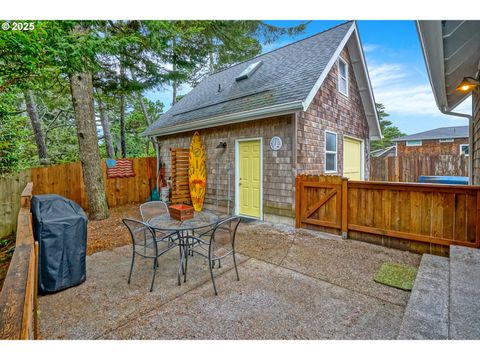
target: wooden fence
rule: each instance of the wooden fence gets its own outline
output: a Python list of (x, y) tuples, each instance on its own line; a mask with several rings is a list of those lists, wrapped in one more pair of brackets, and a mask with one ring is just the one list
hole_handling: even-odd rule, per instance
[[(148, 158), (133, 158), (134, 177), (118, 178), (107, 178), (106, 171), (106, 165), (102, 161), (102, 166), (106, 189), (107, 200), (110, 208), (126, 204), (144, 202), (148, 199), (155, 185), (156, 160), (153, 156)], [(88, 209), (88, 205), (86, 195), (83, 179), (81, 163), (71, 163), (45, 167), (31, 168), (31, 178), (34, 185), (34, 195), (54, 193), (63, 196), (72, 200), (79, 204), (83, 209)]]
[(20, 198), (21, 194), (27, 183), (31, 181), (31, 174), (29, 170), (27, 171), (23, 171), (17, 174), (0, 177), (0, 238), (10, 235), (16, 231), (17, 219), (20, 208), (20, 202), (17, 200)]
[[(11, 234), (16, 230), (17, 218), (19, 210), (18, 199), (27, 182), (32, 181), (34, 185), (34, 191), (33, 195), (54, 193), (73, 200), (83, 208), (88, 210), (88, 206), (83, 179), (81, 163), (77, 162), (44, 167), (33, 168), (7, 177), (0, 178), (0, 238)], [(135, 177), (119, 178), (113, 178), (107, 179), (105, 162), (102, 162), (102, 166), (106, 189), (107, 200), (110, 207), (143, 202), (147, 200), (156, 184), (155, 174), (156, 170), (156, 161), (154, 157), (132, 159)]]
[(370, 180), (373, 181), (413, 182), (417, 182), (419, 176), (423, 175), (432, 176), (468, 176), (468, 157), (463, 155), (444, 155), (430, 156), (421, 155), (413, 157), (370, 157)]
[(32, 216), (30, 210), (33, 183), (29, 183), (25, 188), (21, 195), (21, 207), (18, 216), (18, 224), (15, 249), (0, 295), (0, 339), (25, 340), (38, 338), (37, 308), (38, 268), (38, 243), (34, 241), (32, 226)]
[(301, 175), (296, 178), (296, 226), (311, 229), (334, 232), (349, 238), (366, 241), (422, 253), (426, 252), (447, 254), (449, 245), (459, 245), (473, 247), (480, 247), (480, 186), (460, 186), (428, 184), (352, 181), (336, 176)]

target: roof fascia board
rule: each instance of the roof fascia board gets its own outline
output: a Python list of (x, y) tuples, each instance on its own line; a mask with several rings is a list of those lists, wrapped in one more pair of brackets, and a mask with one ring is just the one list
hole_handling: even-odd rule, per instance
[[(357, 83), (362, 100), (369, 123), (369, 128), (371, 128), (373, 124), (375, 127), (376, 133), (374, 133), (370, 130), (370, 138), (373, 140), (380, 140), (383, 138), (376, 108), (376, 104), (370, 79), (360, 38), (355, 24), (355, 31), (354, 33), (355, 37), (356, 49), (348, 49), (356, 51), (359, 53), (358, 59), (354, 63), (353, 61), (354, 74), (362, 74), (363, 76), (356, 75)], [(361, 63), (361, 73), (355, 71), (359, 65)], [(369, 105), (370, 109), (366, 109)]]
[[(361, 94), (367, 92), (367, 96), (363, 95), (362, 99), (370, 129), (374, 126), (375, 133), (371, 129), (369, 136), (371, 140), (378, 140), (382, 139), (381, 130), (376, 110), (374, 97), (362, 48), (355, 22), (353, 22), (350, 28), (345, 35), (314, 86), (303, 103), (303, 111), (307, 110), (331, 69), (339, 57), (341, 52), (349, 41), (352, 34), (355, 34), (355, 42), (359, 59), (352, 61), (352, 67), (354, 67), (354, 73), (357, 79), (357, 83)], [(364, 72), (364, 78), (359, 79), (355, 71), (355, 67), (358, 67), (358, 64), (362, 64), (360, 69)], [(370, 103), (370, 109), (367, 108), (366, 103)]]
[(347, 32), (332, 56), (318, 79), (304, 101), (303, 102), (303, 111), (307, 110), (324, 81), (326, 77), (337, 60), (342, 50), (345, 46), (348, 40), (355, 29), (355, 25), (353, 22), (351, 26)]
[(290, 114), (303, 109), (302, 105), (302, 101), (297, 101), (291, 102), (278, 105), (231, 114), (224, 115), (212, 118), (208, 118), (196, 121), (192, 123), (188, 123), (155, 129), (149, 132), (145, 132), (140, 135), (145, 136), (161, 136), (205, 128), (213, 127), (232, 124), (242, 122), (260, 119), (261, 118)]
[(424, 21), (416, 21), (417, 32), (418, 34), (431, 86), (437, 106), (441, 110), (449, 110), (446, 93), (444, 70), (444, 54), (441, 21), (435, 20), (426, 20)]

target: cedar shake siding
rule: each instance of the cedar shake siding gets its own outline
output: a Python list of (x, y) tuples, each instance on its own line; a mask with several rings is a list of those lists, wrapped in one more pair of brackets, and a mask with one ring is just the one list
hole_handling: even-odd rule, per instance
[(469, 144), (469, 138), (456, 138), (451, 142), (442, 142), (438, 139), (422, 140), (422, 146), (406, 146), (406, 141), (399, 141), (395, 144), (397, 144), (397, 156), (403, 156), (426, 155), (460, 155), (460, 144)]
[[(295, 214), (295, 174), (325, 174), (325, 130), (333, 132), (337, 135), (337, 175), (343, 175), (344, 148), (344, 137), (350, 137), (362, 142), (362, 171), (364, 178), (368, 179), (370, 138), (382, 138), (375, 109), (375, 105), (355, 22), (350, 21), (320, 33), (292, 43), (209, 75), (141, 134), (150, 137), (155, 137), (158, 141), (161, 161), (165, 163), (165, 171), (167, 179), (171, 176), (171, 148), (188, 148), (193, 134), (197, 129), (206, 148), (207, 185), (205, 203), (205, 208), (224, 210), (227, 202), (227, 184), (230, 179), (230, 201), (233, 206), (237, 200), (235, 195), (238, 166), (236, 156), (236, 144), (238, 140), (262, 138), (262, 181), (261, 202), (264, 210), (261, 216), (264, 220), (285, 222), (293, 225)], [(346, 62), (348, 71), (348, 97), (338, 91), (339, 56)], [(238, 80), (238, 75), (261, 61), (261, 66), (247, 78)], [(269, 147), (273, 136), (279, 136), (282, 140), (282, 148), (276, 152)], [(215, 148), (220, 142), (228, 144), (224, 150)], [(226, 169), (229, 163), (231, 171), (229, 180)]]
[(478, 87), (472, 92), (472, 116), (473, 114), (472, 123), (472, 140), (473, 146), (472, 157), (473, 165), (472, 163), (473, 170), (473, 176), (472, 180), (474, 185), (480, 185), (480, 88)]
[[(227, 126), (216, 127), (198, 130), (205, 147), (207, 156), (206, 164), (207, 172), (207, 182), (205, 202), (205, 208), (215, 208), (218, 193), (220, 207), (226, 207), (227, 189), (228, 182), (226, 167), (229, 161), (231, 166), (231, 201), (232, 207), (235, 201), (235, 141), (240, 139), (257, 138), (262, 138), (263, 144), (263, 210), (266, 220), (271, 219), (270, 215), (294, 218), (294, 188), (293, 157), (292, 153), (293, 145), (293, 114), (240, 123)], [(170, 148), (189, 148), (194, 131), (156, 138), (160, 144), (160, 156), (165, 165), (165, 173), (168, 180), (171, 175), (171, 159)], [(274, 136), (280, 136), (283, 142), (281, 150), (276, 151), (270, 149), (270, 139)], [(221, 142), (227, 142), (227, 149), (217, 149), (216, 146)], [(219, 162), (219, 171), (217, 175), (217, 158)]]
[(340, 93), (337, 88), (338, 74), (338, 60), (333, 66), (307, 110), (297, 114), (297, 174), (312, 174), (325, 173), (325, 129), (337, 133), (337, 175), (343, 175), (343, 136), (349, 136), (364, 141), (364, 169), (365, 179), (368, 179), (370, 141), (369, 140), (369, 128), (348, 52), (346, 48), (342, 51), (341, 56), (348, 64), (348, 74), (349, 82), (348, 97)]

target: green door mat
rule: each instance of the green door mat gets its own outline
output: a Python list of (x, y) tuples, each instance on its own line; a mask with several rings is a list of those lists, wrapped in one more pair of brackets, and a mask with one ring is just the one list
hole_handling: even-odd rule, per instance
[(409, 291), (413, 288), (413, 286), (416, 276), (417, 271), (416, 268), (399, 264), (384, 262), (374, 276), (374, 281), (389, 286)]

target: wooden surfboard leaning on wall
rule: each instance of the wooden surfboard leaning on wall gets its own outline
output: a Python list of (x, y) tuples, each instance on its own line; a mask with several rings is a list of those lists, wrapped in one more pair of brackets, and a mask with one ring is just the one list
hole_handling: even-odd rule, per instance
[(190, 145), (189, 160), (189, 186), (192, 203), (195, 211), (201, 211), (203, 206), (206, 190), (206, 154), (204, 145), (201, 140), (199, 133), (195, 132)]

